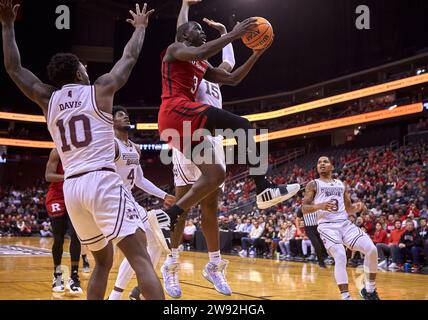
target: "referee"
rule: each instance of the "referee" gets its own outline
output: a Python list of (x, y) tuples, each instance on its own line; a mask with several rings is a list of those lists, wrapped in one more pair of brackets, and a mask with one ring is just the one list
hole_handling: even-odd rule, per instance
[(321, 239), (319, 233), (317, 229), (318, 224), (317, 221), (317, 212), (312, 213), (310, 214), (304, 215), (301, 209), (298, 210), (296, 221), (296, 225), (298, 226), (301, 218), (302, 219), (303, 217), (305, 228), (306, 233), (312, 244), (315, 249), (315, 251), (318, 261), (319, 266), (322, 268), (327, 268), (324, 261), (328, 256), (328, 255)]

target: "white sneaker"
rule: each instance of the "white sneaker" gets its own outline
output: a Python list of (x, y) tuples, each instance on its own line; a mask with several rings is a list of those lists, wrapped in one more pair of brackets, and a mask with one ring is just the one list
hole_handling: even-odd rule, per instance
[(242, 250), (238, 253), (239, 255), (239, 256), (243, 257), (247, 257), (247, 253), (246, 250)]
[(387, 262), (388, 261), (385, 260), (381, 261), (378, 265), (379, 268), (384, 269), (387, 267)]
[(52, 291), (56, 293), (61, 293), (65, 291), (64, 281), (63, 278), (62, 273), (54, 273), (54, 275), (52, 285)]
[(182, 293), (178, 277), (179, 265), (179, 263), (173, 263), (168, 265), (164, 263), (161, 268), (162, 277), (163, 277), (164, 286), (165, 290), (169, 296), (175, 299), (177, 299), (181, 297)]
[(302, 187), (298, 184), (290, 184), (288, 185), (283, 185), (273, 186), (264, 190), (263, 192), (257, 195), (257, 205), (259, 209), (267, 209), (275, 205), (287, 200), (291, 198), (299, 192)]
[(387, 267), (390, 269), (394, 270), (398, 269), (398, 267), (396, 263), (392, 263)]

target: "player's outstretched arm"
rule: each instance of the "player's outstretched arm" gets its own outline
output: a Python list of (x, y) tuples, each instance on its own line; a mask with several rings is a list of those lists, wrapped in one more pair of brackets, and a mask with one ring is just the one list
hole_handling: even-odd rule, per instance
[(326, 211), (330, 211), (334, 208), (334, 204), (329, 202), (322, 203), (316, 204), (313, 203), (315, 198), (316, 190), (316, 184), (314, 180), (313, 180), (307, 184), (305, 191), (305, 195), (303, 200), (302, 211), (303, 214), (308, 214), (321, 210)]
[[(217, 67), (228, 72), (232, 71), (235, 65), (235, 59), (233, 47), (232, 43), (230, 43), (222, 49), (222, 58), (223, 62)], [(227, 28), (223, 24), (210, 19), (204, 18), (203, 21), (209, 25), (211, 27), (217, 30), (220, 34), (220, 36), (223, 36), (227, 34)]]
[(199, 61), (206, 60), (218, 53), (228, 44), (254, 29), (257, 25), (257, 18), (248, 18), (241, 23), (236, 25), (232, 31), (224, 36), (206, 43), (199, 47), (189, 47), (181, 42), (176, 42), (170, 45), (168, 48), (164, 58), (164, 62), (171, 62), (175, 60), (184, 61)]
[(60, 182), (64, 181), (64, 175), (60, 174), (57, 173), (57, 168), (60, 161), (60, 157), (58, 152), (57, 149), (53, 149), (50, 154), (45, 173), (45, 178), (47, 182)]
[(50, 95), (54, 92), (55, 88), (46, 84), (42, 83), (40, 79), (27, 69), (22, 67), (20, 53), (16, 42), (15, 35), (14, 24), (20, 5), (13, 6), (11, 0), (0, 0), (0, 20), (2, 27), (3, 49), (5, 69), (9, 75), (22, 92), (30, 99), (39, 105), (46, 116), (47, 112)]
[(183, 0), (182, 2), (182, 6), (178, 17), (177, 24), (177, 29), (182, 25), (188, 22), (189, 20), (188, 16), (189, 14), (190, 6), (199, 3), (203, 1), (201, 0)]
[(115, 65), (111, 71), (97, 79), (95, 83), (98, 92), (97, 96), (109, 95), (110, 96), (122, 88), (126, 83), (140, 55), (143, 45), (145, 36), (145, 32), (149, 22), (149, 17), (153, 14), (154, 10), (147, 11), (147, 4), (144, 4), (142, 10), (138, 4), (136, 4), (136, 12), (130, 11), (132, 18), (126, 21), (134, 26), (135, 30), (131, 38), (125, 48), (122, 57)]
[(139, 166), (136, 173), (135, 181), (135, 185), (142, 190), (147, 193), (163, 200), (164, 200), (167, 205), (172, 205), (176, 202), (176, 198), (162, 190), (149, 180), (145, 178), (142, 170)]

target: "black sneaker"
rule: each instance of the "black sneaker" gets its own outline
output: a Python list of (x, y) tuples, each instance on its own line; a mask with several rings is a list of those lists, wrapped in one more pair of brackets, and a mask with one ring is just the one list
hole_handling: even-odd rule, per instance
[(142, 300), (141, 298), (141, 294), (139, 289), (138, 287), (134, 287), (132, 291), (130, 292), (129, 297), (130, 300)]
[(327, 268), (325, 263), (323, 262), (325, 261), (320, 261), (322, 262), (318, 262), (319, 267), (322, 268)]
[(367, 292), (366, 288), (363, 288), (360, 292), (360, 296), (365, 300), (380, 300), (380, 299), (376, 290), (375, 291), (371, 293)]
[(67, 289), (68, 289), (70, 294), (75, 295), (79, 295), (83, 293), (83, 291), (80, 284), (80, 280), (78, 275), (76, 274), (77, 275), (72, 275), (69, 280), (67, 285)]

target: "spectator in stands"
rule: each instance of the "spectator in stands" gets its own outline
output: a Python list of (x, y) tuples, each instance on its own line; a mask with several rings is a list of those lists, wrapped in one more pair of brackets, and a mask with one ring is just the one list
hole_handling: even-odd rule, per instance
[(186, 222), (185, 227), (183, 233), (183, 241), (184, 243), (188, 243), (191, 247), (192, 246), (194, 237), (194, 233), (196, 232), (196, 227), (194, 224), (192, 219), (187, 219)]
[(279, 242), (279, 246), (282, 254), (282, 259), (290, 259), (291, 257), (290, 242), (290, 240), (294, 238), (296, 234), (296, 228), (292, 222), (288, 220), (285, 224), (285, 230), (284, 235)]
[(301, 220), (298, 227), (296, 229), (296, 233), (294, 238), (290, 240), (290, 245), (291, 253), (292, 257), (291, 258), (296, 260), (297, 261), (304, 261), (302, 247), (302, 242), (305, 236), (304, 226), (304, 222), (305, 221)]
[(424, 253), (425, 257), (426, 265), (428, 265), (428, 232), (427, 219), (422, 217), (419, 221), (419, 225), (420, 225), (416, 231), (419, 237), (420, 241), (419, 245), (412, 246), (412, 250), (413, 260), (416, 265), (419, 266), (421, 265), (420, 260), (420, 256), (422, 252)]
[(377, 222), (375, 226), (375, 230), (376, 229), (373, 236), (373, 241), (376, 246), (379, 243), (387, 244), (388, 242), (387, 232), (383, 229), (382, 224), (381, 222)]
[(266, 223), (266, 226), (261, 237), (255, 240), (254, 245), (259, 254), (263, 254), (263, 256), (268, 256), (266, 257), (271, 258), (273, 255), (274, 250), (276, 250), (276, 245), (273, 240), (273, 239), (277, 237), (277, 234), (272, 226), (268, 223)]
[(254, 227), (253, 222), (252, 224), (251, 219), (247, 218), (245, 223), (243, 227), (242, 228), (241, 232), (246, 233), (248, 235), (249, 235)]
[(405, 230), (401, 228), (401, 221), (396, 219), (394, 228), (388, 236), (388, 244), (381, 243), (377, 243), (376, 245), (380, 262), (378, 266), (381, 268), (388, 268), (387, 260), (386, 258), (391, 255), (392, 262), (389, 268), (393, 270), (397, 268), (397, 250), (394, 248), (398, 246), (401, 236)]
[(240, 256), (243, 257), (254, 254), (253, 250), (249, 250), (254, 248), (252, 248), (256, 239), (260, 238), (262, 236), (264, 229), (260, 227), (258, 222), (254, 220), (253, 225), (253, 227), (249, 235), (249, 237), (243, 237), (241, 240), (241, 245), (242, 249), (239, 253)]
[[(406, 227), (405, 231), (401, 236), (398, 246), (393, 248), (396, 250), (397, 262), (398, 267), (401, 268), (403, 264), (407, 261), (408, 258), (414, 258), (412, 254), (412, 249), (414, 246), (421, 247), (422, 242), (414, 227), (414, 223), (411, 221), (406, 221)], [(418, 261), (413, 259), (412, 271), (415, 272), (419, 271), (419, 266)]]
[(40, 231), (40, 236), (43, 237), (53, 237), (53, 234), (50, 222), (45, 221), (42, 223), (42, 227)]

